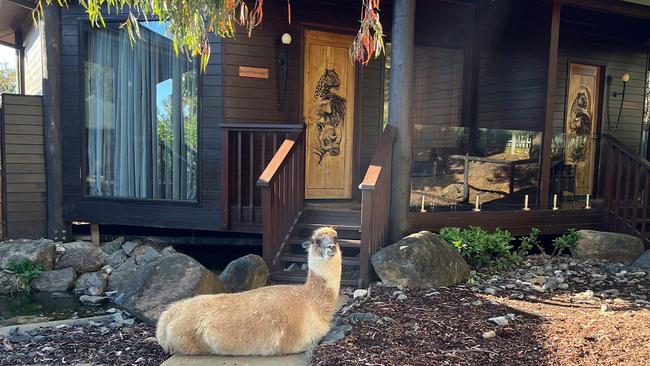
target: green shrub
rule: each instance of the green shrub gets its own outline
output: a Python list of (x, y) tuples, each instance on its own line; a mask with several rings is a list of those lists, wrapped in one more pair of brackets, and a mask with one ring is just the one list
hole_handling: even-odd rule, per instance
[(441, 229), (439, 233), (441, 237), (456, 249), (460, 255), (464, 257), (470, 265), (477, 268), (487, 266), (497, 269), (505, 269), (517, 263), (521, 260), (521, 256), (514, 250), (511, 242), (515, 239), (508, 231), (504, 230), (498, 229), (491, 233), (488, 232), (479, 227), (471, 227), (468, 229), (462, 229), (454, 227), (446, 227)]
[(33, 262), (27, 259), (24, 259), (19, 262), (17, 262), (10, 260), (7, 267), (11, 272), (15, 273), (20, 280), (22, 285), (22, 290), (28, 289), (31, 281), (40, 275), (43, 269), (42, 265)]
[(574, 229), (569, 229), (566, 234), (556, 238), (551, 242), (554, 248), (552, 255), (553, 256), (561, 254), (568, 249), (572, 250), (576, 248), (578, 243), (581, 238), (581, 234)]
[(532, 227), (529, 235), (520, 237), (520, 244), (518, 250), (518, 254), (521, 256), (527, 255), (535, 246), (543, 255), (544, 249), (539, 239), (539, 235), (541, 232), (538, 228)]

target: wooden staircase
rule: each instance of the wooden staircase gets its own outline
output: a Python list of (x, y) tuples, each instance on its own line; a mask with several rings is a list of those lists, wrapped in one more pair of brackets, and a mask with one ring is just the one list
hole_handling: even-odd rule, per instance
[(285, 282), (304, 282), (306, 278), (307, 260), (307, 254), (302, 244), (308, 241), (313, 230), (325, 226), (334, 226), (337, 231), (340, 245), (343, 255), (343, 267), (342, 284), (348, 286), (359, 286), (359, 273), (361, 238), (361, 208), (359, 203), (351, 202), (312, 202), (306, 204), (303, 213), (285, 244), (280, 250), (277, 262), (277, 271), (271, 274), (271, 280)]

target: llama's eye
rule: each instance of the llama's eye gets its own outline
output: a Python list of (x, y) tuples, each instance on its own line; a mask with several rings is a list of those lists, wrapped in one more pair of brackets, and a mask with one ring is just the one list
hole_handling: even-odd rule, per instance
[(320, 245), (321, 243), (321, 239), (317, 239), (316, 242), (317, 245)]
[(329, 145), (329, 139), (324, 139), (323, 142), (325, 146)]

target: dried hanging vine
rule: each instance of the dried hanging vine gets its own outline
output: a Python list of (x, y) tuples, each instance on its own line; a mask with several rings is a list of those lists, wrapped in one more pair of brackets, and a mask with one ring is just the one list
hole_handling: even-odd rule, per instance
[(355, 61), (366, 65), (370, 61), (372, 57), (378, 58), (384, 51), (383, 29), (380, 21), (379, 10), (380, 0), (362, 0), (362, 7), (360, 28), (354, 40), (350, 53), (351, 58)]
[[(240, 26), (251, 36), (254, 29), (262, 23), (264, 0), (79, 0), (79, 4), (84, 8), (90, 22), (94, 27), (106, 27), (104, 14), (126, 14), (126, 19), (119, 26), (126, 29), (132, 42), (136, 42), (140, 38), (139, 21), (153, 18), (167, 22), (167, 31), (172, 39), (176, 55), (181, 53), (189, 57), (201, 56), (201, 68), (205, 71), (210, 53), (210, 43), (207, 35), (212, 32), (222, 37), (234, 37), (236, 25)], [(353, 45), (351, 54), (354, 60), (367, 64), (371, 55), (378, 56), (383, 52), (383, 34), (379, 18), (379, 0), (362, 0), (363, 6), (361, 27)], [(44, 21), (44, 6), (53, 6), (55, 0), (39, 0), (33, 13), (34, 21)], [(287, 17), (291, 25), (291, 0), (287, 0)], [(58, 6), (67, 8), (69, 0), (56, 0)]]

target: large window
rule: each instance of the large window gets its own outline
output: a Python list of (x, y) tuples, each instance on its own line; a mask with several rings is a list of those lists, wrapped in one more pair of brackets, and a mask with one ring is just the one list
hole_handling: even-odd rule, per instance
[(164, 22), (141, 23), (141, 39), (132, 45), (126, 32), (110, 25), (104, 30), (88, 28), (85, 32), (86, 44), (84, 78), (85, 124), (86, 130), (86, 183), (87, 195), (99, 196), (196, 201), (197, 197), (197, 105), (198, 75), (196, 63), (182, 55), (176, 57), (171, 40), (165, 33)]

